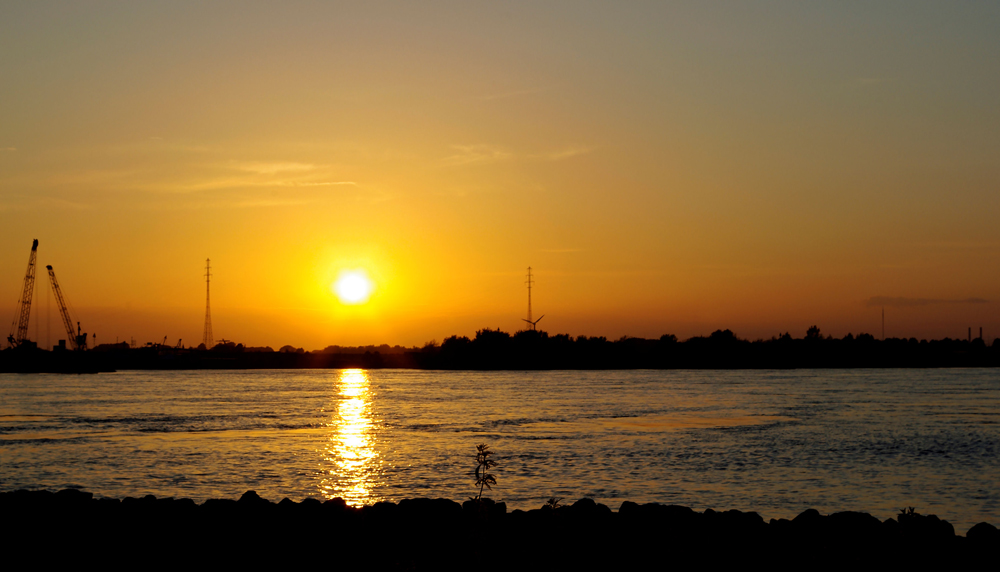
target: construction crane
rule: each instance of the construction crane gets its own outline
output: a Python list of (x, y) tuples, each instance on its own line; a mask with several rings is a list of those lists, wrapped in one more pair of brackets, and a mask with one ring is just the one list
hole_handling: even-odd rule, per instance
[(34, 290), (35, 274), (35, 268), (38, 240), (34, 238), (31, 250), (27, 270), (25, 276), (22, 294), (18, 304), (18, 311), (15, 315), (10, 334), (7, 339), (11, 348), (26, 345), (28, 332), (31, 304)]
[(77, 321), (77, 326), (76, 333), (74, 333), (72, 320), (59, 285), (51, 265), (48, 265), (47, 268), (50, 280), (67, 335), (67, 338), (74, 350), (83, 350), (87, 349), (87, 333), (81, 333), (80, 323)]

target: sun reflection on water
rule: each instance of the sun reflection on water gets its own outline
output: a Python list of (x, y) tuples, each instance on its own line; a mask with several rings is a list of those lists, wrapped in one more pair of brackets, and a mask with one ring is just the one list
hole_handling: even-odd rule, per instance
[(372, 393), (367, 372), (361, 369), (341, 370), (338, 381), (339, 389), (335, 415), (327, 427), (331, 429), (324, 453), (323, 476), (321, 483), (321, 494), (326, 498), (342, 497), (349, 505), (356, 506), (377, 502), (382, 499), (373, 494), (381, 473), (381, 462), (375, 443), (376, 423), (372, 416)]

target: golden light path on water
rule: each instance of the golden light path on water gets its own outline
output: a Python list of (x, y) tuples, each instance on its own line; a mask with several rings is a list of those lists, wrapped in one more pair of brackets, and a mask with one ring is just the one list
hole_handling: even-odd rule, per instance
[(341, 370), (337, 380), (338, 388), (337, 403), (334, 416), (327, 426), (331, 429), (324, 453), (323, 476), (320, 486), (322, 495), (329, 499), (339, 497), (344, 499), (349, 505), (356, 506), (378, 502), (381, 498), (374, 496), (373, 491), (379, 483), (382, 462), (375, 444), (375, 433), (376, 423), (372, 415), (372, 393), (367, 372), (360, 369)]

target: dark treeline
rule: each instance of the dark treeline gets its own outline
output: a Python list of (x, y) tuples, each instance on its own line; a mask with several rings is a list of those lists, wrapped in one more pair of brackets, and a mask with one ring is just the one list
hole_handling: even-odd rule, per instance
[(994, 367), (1000, 365), (1000, 338), (988, 347), (982, 339), (958, 340), (877, 339), (867, 333), (838, 339), (823, 337), (816, 326), (808, 330), (804, 338), (793, 338), (789, 333), (766, 340), (751, 341), (739, 338), (731, 330), (718, 330), (706, 337), (694, 337), (682, 342), (672, 335), (665, 335), (658, 339), (624, 337), (613, 342), (602, 337), (551, 335), (543, 331), (520, 331), (512, 335), (499, 330), (481, 329), (474, 338), (450, 336), (439, 346), (425, 347), (420, 356), (420, 366), (441, 369), (604, 369), (637, 368), (665, 369), (678, 368), (807, 368), (914, 367)]
[(824, 515), (809, 509), (792, 519), (765, 519), (755, 512), (705, 510), (700, 512), (681, 506), (624, 502), (616, 512), (588, 498), (563, 505), (548, 503), (540, 509), (508, 511), (502, 502), (468, 500), (461, 504), (448, 499), (410, 499), (351, 508), (342, 499), (269, 502), (250, 490), (239, 499), (210, 499), (199, 505), (189, 499), (157, 498), (96, 499), (89, 493), (71, 489), (58, 492), (22, 491), (0, 493), (0, 529), (8, 555), (77, 567), (93, 563), (112, 569), (249, 568), (363, 570), (654, 570), (696, 567), (708, 569), (835, 569), (849, 566), (864, 569), (989, 569), (996, 564), (1000, 533), (991, 523), (979, 523), (962, 535), (947, 521), (909, 509), (884, 521), (864, 512), (842, 512)]
[(743, 340), (729, 330), (718, 330), (709, 335), (680, 340), (669, 334), (656, 339), (625, 337), (614, 341), (601, 337), (551, 335), (543, 331), (524, 330), (512, 334), (496, 329), (482, 329), (472, 338), (451, 335), (440, 344), (429, 343), (422, 348), (391, 346), (328, 347), (314, 352), (286, 345), (277, 351), (268, 348), (248, 347), (232, 342), (221, 343), (211, 348), (179, 348), (156, 344), (133, 348), (126, 344), (105, 344), (87, 352), (51, 351), (23, 348), (0, 351), (0, 372), (79, 372), (142, 369), (230, 369), (387, 368), (500, 370), (564, 369), (732, 369), (950, 367), (1000, 367), (1000, 338), (987, 345), (981, 338), (930, 340), (894, 338), (879, 340), (866, 333), (838, 338), (824, 337), (815, 325), (801, 338), (794, 338), (788, 333), (765, 340)]

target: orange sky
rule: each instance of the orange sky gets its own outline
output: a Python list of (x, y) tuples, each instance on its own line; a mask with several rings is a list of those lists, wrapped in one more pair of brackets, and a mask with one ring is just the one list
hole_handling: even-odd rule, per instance
[[(214, 336), (256, 345), (419, 344), (487, 326), (516, 331), (525, 312), (524, 269), (536, 269), (535, 312), (545, 330), (576, 335), (692, 336), (727, 327), (750, 339), (819, 325), (824, 333), (880, 332), (880, 297), (887, 297), (887, 336), (963, 337), (970, 326), (1000, 337), (1000, 188), (1000, 12), (995, 3), (936, 4), (662, 3), (621, 6), (616, 3), (166, 3), (160, 4), (31, 2), (0, 6), (0, 319), (12, 320), (32, 239), (38, 237), (40, 265), (52, 264), (78, 319), (102, 341), (201, 340), (204, 311), (203, 260), (212, 257)], [(345, 307), (329, 287), (343, 268), (364, 268), (377, 284), (368, 304)], [(41, 273), (35, 307), (41, 340), (63, 337)]]

